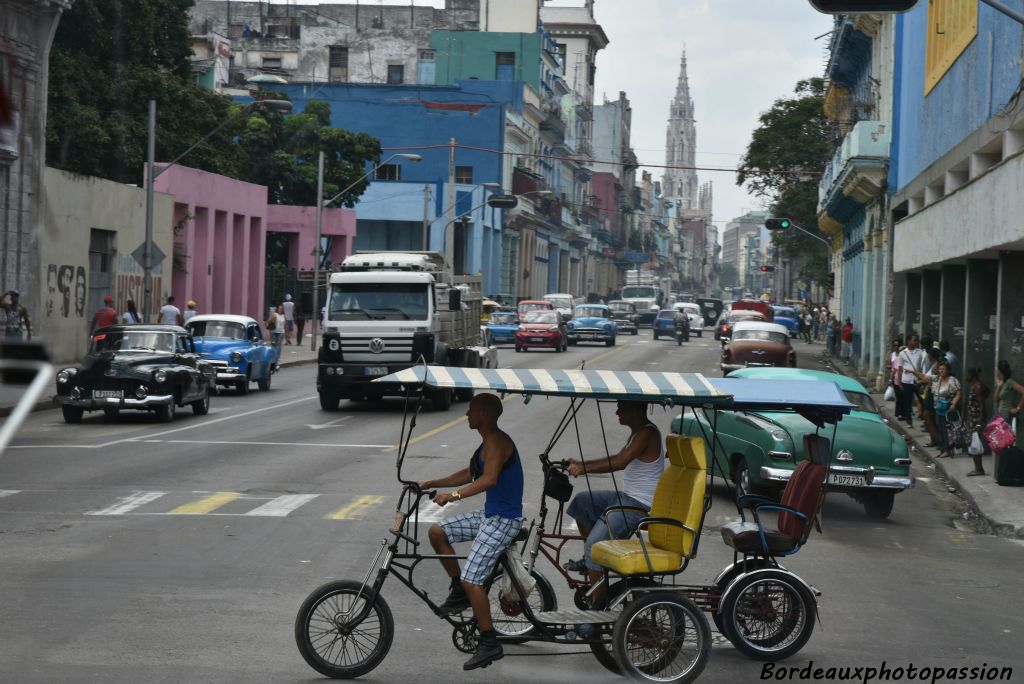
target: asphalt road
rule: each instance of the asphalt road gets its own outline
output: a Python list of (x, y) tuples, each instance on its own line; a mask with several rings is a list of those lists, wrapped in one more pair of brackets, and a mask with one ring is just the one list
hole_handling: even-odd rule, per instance
[[(315, 395), (313, 366), (283, 369), (268, 393), (215, 397), (208, 417), (180, 414), (173, 424), (158, 424), (146, 415), (126, 415), (114, 423), (95, 413), (76, 426), (65, 425), (56, 410), (33, 414), (0, 464), (0, 682), (304, 682), (320, 679), (299, 656), (291, 636), (295, 612), (308, 591), (330, 578), (361, 579), (389, 524), (397, 494), (394, 447), (402, 418), (401, 403), (357, 404), (342, 402), (339, 412), (321, 412)], [(853, 499), (832, 495), (824, 507), (824, 531), (785, 564), (821, 590), (820, 622), (809, 644), (786, 665), (824, 667), (1014, 667), (1014, 681), (1024, 681), (1024, 595), (1020, 581), (1024, 550), (1019, 542), (976, 534), (957, 524), (955, 501), (922, 468), (918, 488), (900, 495), (888, 521), (868, 520)], [(507, 647), (507, 657), (484, 672), (462, 673), (465, 655), (453, 649), (450, 630), (398, 582), (390, 581), (382, 591), (395, 616), (396, 636), (389, 657), (364, 681), (622, 681), (606, 672), (584, 648), (531, 645)], [(646, 330), (612, 348), (579, 346), (565, 354), (500, 352), (504, 367), (568, 368), (586, 361), (588, 368), (698, 371), (717, 375), (717, 346), (709, 333), (680, 348), (668, 341), (652, 342)], [(446, 413), (423, 412), (403, 473), (418, 480), (462, 469), (477, 443), (462, 417), (465, 403)], [(527, 514), (536, 512), (540, 486), (537, 461), (566, 400), (509, 398), (501, 424), (516, 440), (527, 465)], [(718, 486), (698, 557), (684, 575), (688, 583), (707, 582), (732, 558), (716, 527), (735, 516), (725, 486)], [(763, 667), (719, 642), (701, 681), (753, 681)], [(581, 418), (581, 449), (589, 455), (604, 453), (594, 408)], [(424, 563), (416, 580), (440, 595), (446, 588), (440, 569)], [(612, 450), (626, 438), (609, 407), (603, 413)], [(571, 430), (553, 453), (565, 458), (581, 451)], [(654, 420), (667, 431), (672, 413), (658, 409)], [(472, 510), (482, 503), (472, 499), (454, 504), (455, 510)], [(560, 605), (572, 605), (569, 593), (558, 584)]]

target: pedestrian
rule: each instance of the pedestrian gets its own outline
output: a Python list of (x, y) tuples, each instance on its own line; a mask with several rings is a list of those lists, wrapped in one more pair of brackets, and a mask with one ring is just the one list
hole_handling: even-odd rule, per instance
[(278, 352), (279, 360), (286, 327), (282, 306), (272, 306), (271, 311), (266, 322), (266, 327), (270, 334), (272, 344)]
[(967, 398), (965, 410), (965, 421), (968, 435), (971, 435), (971, 441), (977, 435), (982, 445), (982, 453), (971, 454), (974, 464), (974, 469), (966, 474), (969, 476), (985, 475), (985, 471), (981, 459), (983, 454), (990, 450), (987, 443), (980, 434), (987, 422), (986, 403), (989, 393), (989, 389), (980, 378), (981, 368), (974, 367), (967, 370)]
[(939, 373), (938, 364), (945, 359), (936, 345), (932, 347), (925, 349), (927, 358), (928, 371), (918, 375), (918, 406), (919, 412), (925, 423), (925, 427), (931, 441), (925, 445), (928, 447), (942, 447), (942, 437), (939, 433), (935, 408), (935, 399), (932, 387)]
[(141, 317), (137, 310), (134, 300), (128, 299), (126, 302), (126, 309), (122, 316), (122, 324), (129, 325), (140, 324), (142, 321)]
[(899, 339), (892, 341), (889, 363), (889, 383), (893, 388), (895, 396), (894, 412), (897, 420), (904, 420), (904, 415), (903, 386), (902, 385), (899, 361), (899, 354), (904, 348)]
[(196, 309), (196, 302), (193, 300), (188, 300), (186, 304), (186, 309), (182, 316), (182, 324), (186, 323), (193, 317), (198, 313)]
[(286, 323), (285, 338), (285, 344), (292, 345), (292, 338), (295, 327), (294, 312), (295, 305), (290, 294), (286, 294), (284, 303), (282, 304)]
[(898, 360), (902, 390), (902, 397), (903, 403), (902, 418), (909, 428), (913, 428), (913, 412), (917, 399), (918, 373), (922, 374), (927, 370), (928, 362), (927, 354), (919, 346), (919, 336), (912, 332), (907, 336), (907, 346), (898, 353)]
[(20, 290), (13, 289), (6, 292), (0, 300), (0, 310), (4, 311), (6, 319), (4, 337), (10, 340), (21, 340), (24, 333), (30, 341), (32, 337), (31, 326), (27, 309), (20, 302)]
[(947, 417), (950, 412), (958, 411), (960, 405), (962, 392), (959, 381), (951, 375), (951, 365), (943, 358), (936, 364), (937, 372), (931, 388), (933, 397), (935, 413), (942, 451), (937, 457), (942, 458), (952, 458), (955, 454), (956, 445), (950, 442)]
[(802, 316), (802, 332), (803, 338), (806, 343), (811, 344), (813, 339), (812, 335), (813, 323), (814, 319), (809, 310), (805, 310)]
[(846, 317), (845, 322), (841, 329), (841, 358), (849, 363), (852, 356), (852, 348), (854, 327), (850, 317)]
[(996, 383), (993, 401), (998, 414), (1017, 431), (1015, 422), (1024, 404), (1024, 388), (1012, 378), (1012, 369), (1008, 361), (1002, 360), (997, 363)]
[(159, 310), (159, 323), (166, 325), (182, 325), (184, 321), (180, 309), (173, 304), (175, 300), (173, 296), (168, 296), (165, 305)]
[(959, 378), (959, 360), (956, 354), (951, 351), (950, 345), (947, 340), (940, 340), (939, 344), (939, 348), (943, 353), (946, 359), (950, 364), (951, 370), (951, 374), (955, 377)]
[(811, 322), (811, 327), (812, 339), (815, 340), (819, 339), (819, 333), (820, 323), (819, 312), (817, 308), (812, 309)]
[(298, 302), (294, 310), (296, 331), (296, 345), (301, 345), (303, 337), (305, 322), (305, 313), (301, 302)]
[[(483, 441), (471, 457), (469, 466), (443, 478), (419, 482), (421, 491), (443, 487), (457, 487), (452, 492), (438, 492), (432, 500), (440, 506), (485, 492), (484, 510), (456, 514), (430, 526), (428, 533), (429, 540), (450, 580), (450, 592), (437, 611), (445, 616), (459, 613), (471, 606), (480, 635), (475, 653), (463, 666), (464, 671), (484, 667), (503, 657), (503, 650), (493, 627), (490, 604), (484, 586), (500, 558), (514, 541), (523, 523), (522, 506), (524, 483), (522, 464), (515, 442), (496, 425), (504, 407), (495, 394), (485, 393), (473, 397), (466, 413), (469, 428), (478, 432)], [(461, 573), (452, 543), (473, 541)]]
[(90, 329), (90, 335), (96, 330), (109, 326), (116, 325), (120, 320), (116, 311), (113, 307), (113, 297), (107, 294), (103, 299), (103, 305), (96, 310), (92, 319)]

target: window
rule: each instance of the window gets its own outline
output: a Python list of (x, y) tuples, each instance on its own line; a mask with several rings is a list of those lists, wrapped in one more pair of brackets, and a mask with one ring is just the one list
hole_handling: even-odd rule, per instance
[(330, 46), (329, 51), (329, 73), (328, 77), (330, 82), (348, 82), (348, 48), (343, 46)]
[(508, 81), (515, 80), (515, 53), (511, 52), (496, 52), (496, 74), (495, 79)]
[(473, 166), (455, 166), (455, 184), (473, 184)]
[(561, 66), (561, 74), (565, 76), (567, 65), (567, 48), (566, 44), (562, 43), (557, 43), (557, 50), (560, 56)]
[(378, 167), (375, 172), (374, 177), (375, 180), (383, 180), (396, 181), (400, 180), (400, 166), (397, 164), (385, 164)]
[(398, 64), (389, 64), (387, 74), (387, 84), (400, 84), (404, 82), (404, 65)]
[(978, 5), (977, 0), (930, 0), (928, 4), (928, 22), (926, 38), (926, 64), (925, 95), (930, 92), (975, 37), (977, 33)]
[(280, 69), (282, 66), (282, 61), (280, 57), (271, 57), (263, 56), (261, 64), (262, 68), (271, 68)]

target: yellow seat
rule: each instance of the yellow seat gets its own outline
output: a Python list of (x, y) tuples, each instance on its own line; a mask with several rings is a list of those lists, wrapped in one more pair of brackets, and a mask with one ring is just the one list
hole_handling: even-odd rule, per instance
[(706, 473), (706, 456), (703, 438), (669, 435), (666, 439), (667, 465), (657, 484), (649, 518), (669, 518), (683, 524), (685, 528), (670, 524), (653, 522), (640, 525), (649, 532), (646, 544), (639, 538), (611, 540), (598, 542), (591, 548), (591, 557), (594, 562), (621, 575), (654, 574), (668, 574), (678, 572), (690, 556), (696, 542), (702, 520), (704, 497), (707, 482)]

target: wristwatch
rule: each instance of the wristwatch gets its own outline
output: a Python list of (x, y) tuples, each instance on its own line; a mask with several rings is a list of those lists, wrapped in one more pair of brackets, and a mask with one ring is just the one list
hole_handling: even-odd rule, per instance
[(461, 495), (458, 489), (456, 489), (452, 491), (450, 496), (456, 500), (461, 500)]

